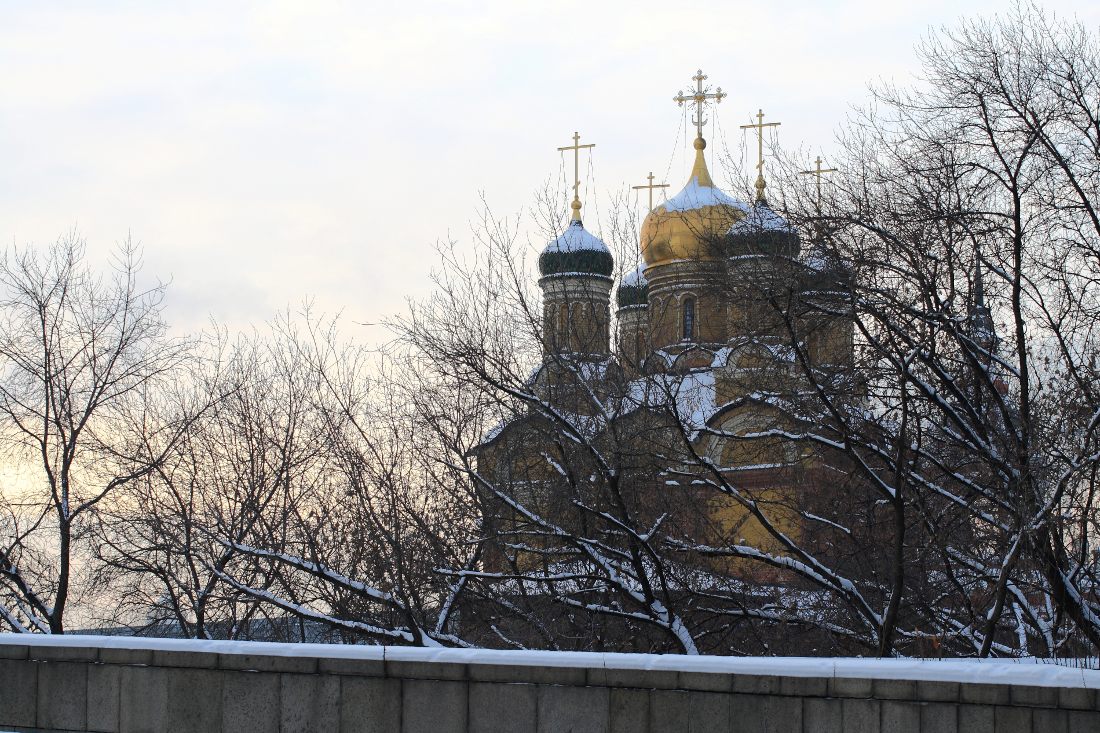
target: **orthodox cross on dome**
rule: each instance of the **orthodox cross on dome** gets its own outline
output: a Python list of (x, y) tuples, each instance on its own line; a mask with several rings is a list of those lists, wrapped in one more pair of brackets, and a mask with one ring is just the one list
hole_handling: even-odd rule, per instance
[(640, 185), (631, 187), (633, 190), (648, 189), (649, 205), (649, 210), (653, 210), (653, 190), (659, 188), (669, 188), (669, 183), (655, 184), (653, 182), (655, 177), (651, 171), (647, 178), (649, 182), (648, 185)]
[(708, 78), (700, 69), (692, 79), (697, 83), (693, 94), (685, 95), (681, 89), (673, 99), (679, 106), (683, 106), (685, 102), (693, 103), (696, 108), (693, 123), (697, 128), (697, 139), (702, 139), (702, 128), (706, 121), (703, 116), (704, 104), (709, 100), (714, 100), (717, 104), (728, 95), (722, 91), (720, 86), (710, 93), (703, 85), (703, 81)]
[(763, 151), (763, 133), (765, 127), (775, 127), (781, 124), (780, 122), (763, 123), (764, 114), (760, 108), (757, 114), (757, 123), (746, 125), (740, 125), (741, 129), (756, 129), (758, 138), (758, 161), (757, 165), (758, 175), (755, 185), (757, 193), (756, 199), (757, 203), (766, 203), (764, 192), (766, 185), (763, 175), (764, 158)]
[(816, 207), (819, 215), (821, 211), (822, 197), (822, 178), (824, 174), (830, 173), (839, 171), (835, 168), (822, 168), (822, 159), (818, 155), (815, 161), (816, 167), (814, 170), (799, 171), (803, 175), (812, 175), (816, 176)]
[(579, 151), (583, 149), (595, 147), (595, 144), (589, 144), (581, 145), (579, 142), (580, 137), (579, 132), (575, 132), (573, 137), (574, 143), (572, 146), (559, 147), (558, 151), (572, 150), (574, 154), (575, 171), (573, 188), (574, 196), (571, 206), (572, 210), (572, 221), (581, 221), (580, 215), (581, 203), (579, 197)]

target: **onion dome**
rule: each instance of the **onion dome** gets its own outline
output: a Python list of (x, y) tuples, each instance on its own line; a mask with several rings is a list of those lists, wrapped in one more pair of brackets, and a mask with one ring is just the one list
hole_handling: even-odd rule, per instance
[(619, 284), (616, 295), (617, 304), (619, 308), (642, 306), (648, 305), (648, 282), (645, 276), (645, 262), (639, 264), (637, 268), (624, 276)]
[(852, 280), (852, 273), (848, 266), (834, 253), (827, 250), (825, 244), (819, 239), (815, 239), (810, 244), (807, 251), (803, 254), (802, 261), (806, 268), (804, 284), (807, 289), (822, 291), (835, 291), (846, 292), (850, 287)]
[(547, 244), (539, 258), (538, 265), (542, 277), (575, 275), (604, 277), (610, 279), (615, 266), (611, 252), (603, 241), (585, 230), (580, 219), (575, 217), (566, 228), (563, 234)]
[(696, 159), (687, 185), (675, 196), (654, 208), (646, 218), (641, 231), (642, 254), (646, 264), (650, 266), (682, 260), (715, 259), (719, 252), (716, 245), (735, 222), (744, 217), (751, 210), (748, 205), (728, 195), (715, 186), (707, 168), (703, 152), (707, 142), (699, 136), (695, 141)]
[(758, 200), (744, 218), (736, 222), (728, 231), (729, 252), (731, 256), (762, 254), (779, 255), (793, 258), (798, 256), (800, 246), (799, 237), (786, 219), (772, 210), (764, 200)]

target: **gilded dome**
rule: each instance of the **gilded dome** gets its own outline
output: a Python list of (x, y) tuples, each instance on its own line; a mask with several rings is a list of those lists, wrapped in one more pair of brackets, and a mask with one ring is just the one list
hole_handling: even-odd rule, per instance
[(641, 232), (642, 255), (647, 267), (680, 260), (714, 259), (721, 255), (714, 245), (721, 240), (735, 223), (746, 216), (750, 209), (748, 205), (724, 193), (714, 185), (706, 165), (703, 152), (706, 145), (704, 138), (695, 138), (696, 159), (688, 183), (678, 194), (653, 209), (645, 219)]

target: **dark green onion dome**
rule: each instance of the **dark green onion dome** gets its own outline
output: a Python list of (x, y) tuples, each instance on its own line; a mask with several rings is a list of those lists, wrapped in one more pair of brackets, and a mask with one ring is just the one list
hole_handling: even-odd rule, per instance
[(617, 304), (619, 308), (648, 305), (648, 282), (644, 274), (646, 266), (642, 261), (636, 269), (624, 276), (619, 285), (616, 295)]
[(603, 241), (586, 231), (579, 219), (573, 219), (563, 234), (548, 244), (539, 257), (538, 266), (542, 277), (575, 275), (590, 276), (601, 276), (610, 279), (614, 268), (614, 262), (611, 252)]
[(827, 251), (820, 241), (815, 240), (810, 245), (803, 259), (803, 263), (806, 267), (805, 285), (807, 289), (842, 291), (847, 291), (852, 281), (852, 273), (849, 267), (833, 253)]
[(758, 201), (745, 217), (736, 222), (728, 232), (729, 256), (740, 256), (767, 254), (797, 258), (800, 248), (800, 239), (787, 220), (770, 209), (767, 203)]

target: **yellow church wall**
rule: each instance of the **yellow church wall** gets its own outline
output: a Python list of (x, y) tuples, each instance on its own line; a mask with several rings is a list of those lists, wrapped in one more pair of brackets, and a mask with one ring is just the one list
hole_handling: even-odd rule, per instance
[[(733, 497), (725, 495), (713, 497), (708, 503), (708, 514), (717, 537), (717, 546), (734, 545), (745, 545), (769, 554), (784, 555), (788, 551), (746, 506)], [(796, 498), (789, 486), (776, 485), (769, 488), (757, 488), (748, 492), (770, 525), (796, 542), (802, 541), (803, 525), (800, 515), (792, 507)], [(732, 574), (739, 574), (749, 568), (759, 568), (759, 562), (733, 559), (724, 559), (719, 565)], [(727, 477), (735, 485), (739, 479), (735, 474)]]

